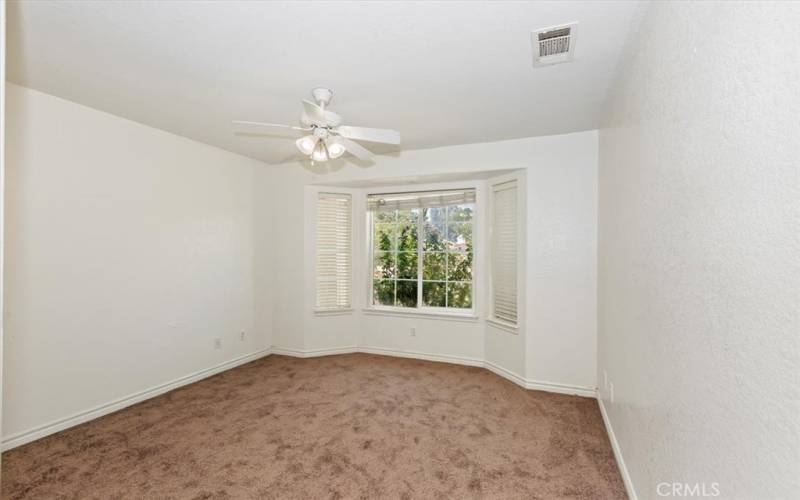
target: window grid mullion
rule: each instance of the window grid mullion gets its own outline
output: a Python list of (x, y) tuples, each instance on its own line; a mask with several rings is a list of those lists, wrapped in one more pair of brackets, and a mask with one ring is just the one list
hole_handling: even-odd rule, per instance
[(417, 280), (417, 286), (418, 290), (417, 297), (417, 310), (423, 305), (423, 289), (422, 291), (423, 283), (423, 249), (424, 227), (424, 208), (420, 208), (417, 224), (417, 263), (418, 267)]
[(450, 252), (447, 251), (447, 242), (451, 240), (447, 239), (450, 235), (450, 207), (446, 206), (444, 209), (444, 260), (444, 306), (446, 310), (449, 306), (447, 302), (447, 291), (449, 287), (447, 280), (450, 276), (450, 268), (449, 264), (450, 258)]
[(399, 224), (398, 220), (399, 216), (398, 210), (394, 210), (393, 233), (393, 245), (392, 252), (394, 263), (394, 268), (393, 285), (394, 293), (393, 306), (398, 307), (397, 300), (398, 276), (398, 252)]

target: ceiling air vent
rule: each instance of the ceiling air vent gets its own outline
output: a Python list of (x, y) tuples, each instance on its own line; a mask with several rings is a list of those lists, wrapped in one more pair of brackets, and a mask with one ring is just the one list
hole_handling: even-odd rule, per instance
[(532, 32), (533, 60), (534, 66), (539, 66), (559, 63), (571, 61), (573, 58), (575, 43), (577, 23), (571, 23), (571, 24), (540, 29)]

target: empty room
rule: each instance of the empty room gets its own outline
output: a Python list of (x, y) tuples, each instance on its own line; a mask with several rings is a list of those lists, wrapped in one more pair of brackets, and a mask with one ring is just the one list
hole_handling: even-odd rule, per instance
[(0, 497), (7, 499), (720, 499), (800, 499), (800, 2), (546, 1), (399, 1), (2, 0), (0, 88), (1, 342)]

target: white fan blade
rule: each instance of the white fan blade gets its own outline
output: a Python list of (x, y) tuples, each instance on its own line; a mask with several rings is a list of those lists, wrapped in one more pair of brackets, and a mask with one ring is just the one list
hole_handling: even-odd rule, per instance
[(333, 112), (325, 110), (323, 108), (316, 104), (307, 100), (302, 100), (304, 112), (302, 121), (324, 127), (328, 126), (335, 127), (339, 125), (342, 120), (340, 116)]
[(282, 128), (295, 130), (302, 131), (308, 131), (312, 129), (306, 128), (294, 126), (285, 125), (281, 124), (276, 124), (260, 122), (248, 121), (234, 120), (233, 123), (237, 125), (245, 125), (265, 127)]
[(360, 127), (344, 126), (340, 126), (335, 130), (340, 136), (351, 139), (362, 140), (372, 142), (400, 145), (401, 139), (399, 132), (388, 129), (381, 129)]
[(373, 153), (368, 150), (354, 141), (340, 136), (338, 137), (334, 137), (330, 140), (337, 142), (343, 146), (348, 152), (359, 159), (364, 160), (369, 160), (373, 157)]

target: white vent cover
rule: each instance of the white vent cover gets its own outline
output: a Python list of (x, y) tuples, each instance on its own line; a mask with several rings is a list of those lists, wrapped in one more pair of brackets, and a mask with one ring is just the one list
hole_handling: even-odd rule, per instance
[(576, 39), (577, 23), (573, 23), (565, 25), (557, 26), (540, 29), (532, 32), (531, 36), (533, 51), (533, 62), (534, 66), (538, 66), (561, 63), (571, 61), (573, 57)]

